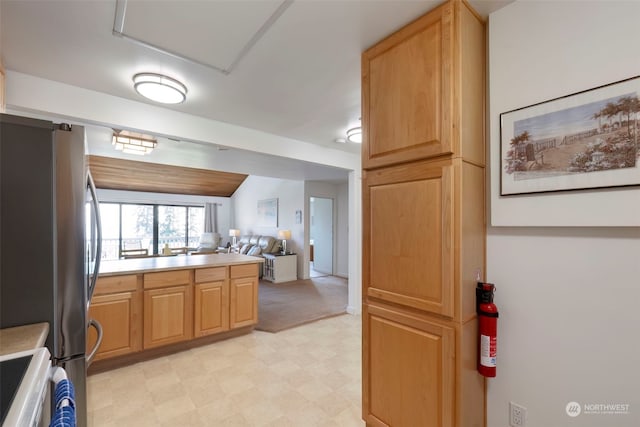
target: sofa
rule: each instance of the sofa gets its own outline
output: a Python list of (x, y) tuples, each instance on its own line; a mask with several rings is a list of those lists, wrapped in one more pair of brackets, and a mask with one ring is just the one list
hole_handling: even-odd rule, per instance
[(277, 253), (281, 251), (281, 241), (272, 236), (250, 235), (245, 235), (240, 237), (237, 243), (237, 247), (238, 253), (253, 256), (260, 256), (263, 254)]
[[(240, 237), (235, 248), (232, 248), (233, 251), (237, 251), (237, 253), (249, 255), (250, 256), (263, 257), (263, 254), (268, 254), (281, 252), (281, 241), (272, 236), (250, 235), (245, 235)], [(260, 263), (259, 277), (262, 278), (263, 274), (263, 263)]]

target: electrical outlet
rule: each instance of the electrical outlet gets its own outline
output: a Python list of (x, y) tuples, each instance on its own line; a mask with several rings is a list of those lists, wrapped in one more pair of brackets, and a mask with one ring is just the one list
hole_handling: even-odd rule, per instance
[(510, 420), (509, 425), (513, 427), (526, 427), (526, 408), (513, 402), (509, 402), (509, 418)]

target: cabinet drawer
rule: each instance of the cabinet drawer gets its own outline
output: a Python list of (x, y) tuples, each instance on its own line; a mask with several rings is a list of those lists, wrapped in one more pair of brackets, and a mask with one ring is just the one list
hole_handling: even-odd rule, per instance
[(96, 284), (94, 295), (99, 295), (136, 290), (137, 286), (137, 275), (123, 275), (121, 276), (99, 277)]
[(190, 272), (193, 270), (175, 270), (177, 271), (172, 271), (153, 273), (148, 273), (144, 274), (144, 289), (148, 289), (188, 284), (190, 283)]
[(249, 277), (258, 275), (258, 264), (247, 264), (243, 265), (234, 265), (230, 266), (230, 277), (232, 278)]
[(195, 283), (209, 282), (223, 280), (227, 277), (227, 267), (214, 267), (210, 268), (197, 269), (195, 272)]

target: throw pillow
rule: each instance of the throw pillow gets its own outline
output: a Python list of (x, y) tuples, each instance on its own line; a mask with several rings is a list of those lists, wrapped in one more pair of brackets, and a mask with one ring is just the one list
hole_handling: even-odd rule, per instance
[(252, 256), (258, 256), (262, 253), (262, 249), (260, 246), (256, 245), (257, 246), (253, 246), (247, 253), (247, 255)]
[(247, 243), (243, 245), (240, 250), (240, 254), (247, 254), (247, 253), (252, 247), (252, 245), (248, 243)]

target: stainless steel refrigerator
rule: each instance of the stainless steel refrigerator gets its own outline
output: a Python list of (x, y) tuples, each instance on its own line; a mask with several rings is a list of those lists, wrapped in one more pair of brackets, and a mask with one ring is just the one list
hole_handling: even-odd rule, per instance
[(48, 321), (50, 329), (46, 344), (52, 356), (52, 364), (64, 367), (75, 387), (77, 425), (83, 427), (87, 425), (86, 402), (86, 373), (92, 350), (87, 353), (87, 329), (95, 326), (100, 337), (101, 329), (98, 323), (89, 319), (87, 313), (99, 267), (100, 242), (99, 209), (85, 154), (85, 128), (0, 113), (0, 328)]

